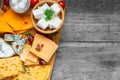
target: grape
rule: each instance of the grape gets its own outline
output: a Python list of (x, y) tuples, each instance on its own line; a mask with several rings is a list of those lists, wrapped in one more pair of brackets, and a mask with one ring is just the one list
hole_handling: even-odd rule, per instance
[(41, 64), (42, 66), (47, 64), (44, 60), (40, 59), (39, 62), (40, 66)]
[(33, 43), (34, 37), (33, 36), (29, 36), (28, 39), (28, 40), (30, 43), (31, 45)]

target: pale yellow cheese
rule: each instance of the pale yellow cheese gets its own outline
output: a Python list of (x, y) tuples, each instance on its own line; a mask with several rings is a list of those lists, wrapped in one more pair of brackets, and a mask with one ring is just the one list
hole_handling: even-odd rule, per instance
[(47, 75), (50, 75), (50, 66), (48, 65), (46, 66), (41, 66), (29, 67), (25, 67), (26, 71), (23, 73), (21, 73), (14, 78), (13, 80), (47, 80), (49, 76)]
[[(58, 45), (49, 39), (39, 34), (36, 34), (34, 38), (33, 44), (31, 50), (30, 49), (31, 52), (39, 57), (47, 62), (49, 62), (49, 61), (54, 54), (55, 52), (58, 47)], [(44, 45), (42, 49), (39, 51), (36, 50), (36, 48), (38, 44), (43, 44)]]
[(24, 65), (39, 65), (39, 61), (35, 62), (34, 62), (27, 60), (24, 62)]
[(16, 57), (12, 57), (3, 59), (0, 59), (0, 79), (4, 78), (5, 77), (17, 75), (18, 73), (23, 71), (22, 64), (22, 63), (19, 57), (17, 55)]

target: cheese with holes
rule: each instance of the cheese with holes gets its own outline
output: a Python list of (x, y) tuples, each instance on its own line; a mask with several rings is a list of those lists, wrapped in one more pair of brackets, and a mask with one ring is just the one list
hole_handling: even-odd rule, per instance
[(29, 67), (25, 66), (27, 67), (23, 67), (25, 68), (25, 72), (23, 73), (18, 74), (13, 80), (47, 80), (49, 78), (50, 72), (50, 66), (48, 65), (46, 66), (42, 66), (44, 67), (40, 66)]
[[(30, 51), (34, 54), (47, 62), (49, 62), (49, 61), (54, 54), (58, 47), (58, 45), (49, 39), (39, 34), (36, 34), (34, 38), (33, 44), (31, 50)], [(40, 51), (36, 50), (36, 48), (38, 44), (43, 44), (43, 47)]]
[(22, 64), (22, 63), (19, 57), (17, 55), (16, 57), (12, 57), (3, 59), (0, 59), (0, 79), (4, 78), (5, 77), (11, 76), (19, 74), (19, 72), (22, 72), (23, 71)]

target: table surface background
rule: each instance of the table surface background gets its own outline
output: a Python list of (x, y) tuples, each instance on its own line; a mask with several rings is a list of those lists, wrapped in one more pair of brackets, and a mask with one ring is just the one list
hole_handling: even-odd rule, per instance
[(65, 1), (67, 6), (65, 23), (64, 24), (62, 31), (61, 36), (59, 47), (58, 51), (57, 49), (57, 54), (55, 63), (53, 71), (53, 75), (51, 80), (120, 80), (120, 75), (119, 77), (120, 71), (120, 0), (63, 0)]

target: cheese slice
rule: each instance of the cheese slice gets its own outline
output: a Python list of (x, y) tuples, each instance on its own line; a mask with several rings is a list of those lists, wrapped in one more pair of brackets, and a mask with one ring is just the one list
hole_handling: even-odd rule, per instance
[(0, 15), (0, 33), (5, 33), (6, 32), (10, 33), (14, 33), (8, 24), (4, 21), (2, 17)]
[(14, 12), (10, 9), (9, 10), (5, 12), (2, 16), (2, 18), (15, 30), (13, 31), (17, 31), (20, 30), (20, 29), (23, 25), (24, 23), (22, 17), (18, 14)]
[[(34, 54), (47, 62), (49, 62), (49, 61), (54, 54), (58, 47), (58, 45), (49, 39), (39, 34), (36, 34), (34, 38), (33, 44), (31, 50), (30, 51)], [(38, 44), (43, 44), (44, 45), (42, 49), (39, 51), (36, 50), (36, 48)]]
[(23, 70), (22, 65), (22, 63), (19, 57), (17, 56), (15, 57), (6, 58), (4, 59), (0, 59), (0, 79), (4, 78), (5, 77), (16, 75), (20, 72), (24, 71)]
[(48, 75), (50, 75), (50, 66), (48, 65), (46, 66), (41, 67), (43, 66), (28, 67), (25, 67), (25, 70), (27, 70), (23, 73), (18, 74), (16, 77), (15, 76), (13, 80), (47, 80), (48, 79)]

